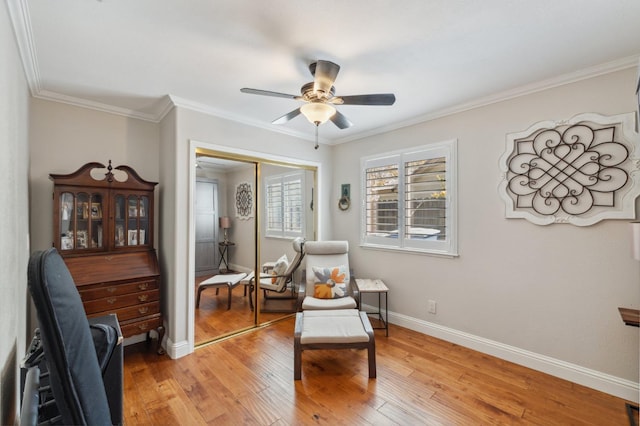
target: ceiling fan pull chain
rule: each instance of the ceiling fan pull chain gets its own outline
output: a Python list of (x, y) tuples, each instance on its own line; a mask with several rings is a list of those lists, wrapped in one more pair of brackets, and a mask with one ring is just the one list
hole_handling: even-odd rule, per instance
[(315, 145), (314, 149), (316, 149), (317, 150), (319, 146), (318, 141), (318, 134), (319, 122), (316, 122), (315, 125)]

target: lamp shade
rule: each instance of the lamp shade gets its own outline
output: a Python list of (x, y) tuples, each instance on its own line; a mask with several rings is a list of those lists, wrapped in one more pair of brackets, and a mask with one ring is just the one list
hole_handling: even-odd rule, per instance
[(328, 120), (335, 114), (336, 110), (334, 107), (328, 104), (320, 102), (311, 102), (301, 106), (300, 109), (303, 115), (313, 124), (323, 124)]
[(640, 222), (631, 222), (632, 251), (635, 260), (640, 261)]
[(226, 216), (224, 216), (219, 218), (219, 223), (221, 228), (226, 229), (231, 228), (231, 221), (230, 217)]

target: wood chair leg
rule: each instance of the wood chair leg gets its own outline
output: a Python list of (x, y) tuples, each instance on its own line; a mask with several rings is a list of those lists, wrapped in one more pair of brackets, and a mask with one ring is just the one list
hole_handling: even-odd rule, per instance
[(376, 365), (375, 342), (376, 341), (371, 341), (368, 347), (368, 358), (369, 374), (369, 378), (377, 378)]
[(360, 318), (362, 322), (364, 328), (369, 337), (369, 341), (367, 346), (368, 356), (369, 378), (376, 378), (377, 375), (376, 370), (375, 340), (375, 335), (367, 314), (366, 312), (359, 312)]
[(294, 342), (294, 380), (301, 380), (301, 355), (302, 351), (300, 346), (300, 342), (299, 338), (296, 338)]
[(253, 294), (254, 286), (252, 283), (249, 287), (249, 297), (250, 309), (253, 313), (254, 309), (253, 300)]

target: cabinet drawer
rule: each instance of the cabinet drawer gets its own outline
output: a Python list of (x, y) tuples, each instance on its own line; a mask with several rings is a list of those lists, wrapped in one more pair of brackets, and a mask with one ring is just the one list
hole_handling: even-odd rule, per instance
[(131, 306), (144, 304), (159, 300), (160, 295), (158, 290), (147, 291), (119, 296), (113, 296), (95, 300), (85, 301), (83, 302), (85, 308), (86, 314), (89, 315), (100, 312), (113, 312), (118, 309)]
[(107, 283), (81, 288), (83, 287), (78, 288), (82, 301), (88, 301), (133, 293), (149, 290), (158, 289), (158, 281), (154, 279), (152, 280), (148, 280), (126, 283)]
[(158, 314), (157, 316), (140, 320), (127, 323), (121, 323), (121, 330), (124, 337), (129, 337), (150, 331), (156, 329), (163, 326), (162, 317)]
[(114, 312), (117, 316), (120, 321), (126, 321), (147, 316), (154, 314), (160, 313), (160, 305), (159, 301), (155, 301), (155, 302), (124, 308), (119, 309)]

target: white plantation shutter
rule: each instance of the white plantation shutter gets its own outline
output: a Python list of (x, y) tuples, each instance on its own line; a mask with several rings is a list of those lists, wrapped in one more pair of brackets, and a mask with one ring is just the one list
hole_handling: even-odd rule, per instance
[[(370, 160), (366, 162), (364, 175), (365, 201), (365, 237), (368, 241), (377, 243), (397, 245), (397, 234), (399, 227), (399, 217), (398, 192), (400, 155)], [(395, 242), (390, 239), (396, 238)]]
[(284, 233), (288, 236), (295, 236), (302, 235), (303, 227), (303, 189), (302, 174), (298, 174), (294, 176), (288, 176), (283, 178), (283, 191)]
[(410, 161), (405, 163), (405, 221), (404, 234), (405, 238), (416, 239), (431, 237), (438, 240), (446, 240), (447, 216), (446, 198), (447, 194), (446, 187), (446, 157), (436, 157), (423, 160)]
[(266, 231), (268, 235), (275, 232), (282, 232), (284, 222), (283, 215), (283, 195), (281, 178), (272, 181), (268, 181), (266, 185), (266, 206), (267, 210)]
[(268, 177), (265, 181), (266, 209), (266, 232), (267, 236), (276, 237), (295, 237), (302, 236), (305, 225), (304, 220), (304, 207), (305, 203), (304, 184), (304, 172), (293, 173)]
[(447, 141), (400, 152), (365, 158), (361, 161), (363, 176), (363, 208), (361, 241), (364, 246), (383, 247), (450, 255), (457, 255), (456, 215), (456, 141)]

